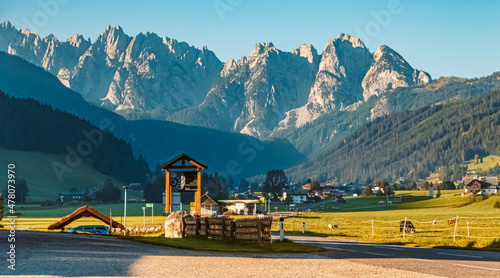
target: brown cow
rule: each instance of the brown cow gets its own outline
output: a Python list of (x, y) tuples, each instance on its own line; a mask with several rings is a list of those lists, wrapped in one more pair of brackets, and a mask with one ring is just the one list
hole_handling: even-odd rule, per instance
[(448, 220), (448, 223), (451, 227), (451, 225), (455, 225), (457, 220), (455, 219), (451, 219), (453, 220)]
[[(407, 233), (410, 232), (415, 232), (415, 228), (411, 221), (406, 221), (402, 220), (400, 223), (400, 232), (404, 232), (403, 231), (404, 228)], [(404, 223), (406, 222), (406, 224)]]

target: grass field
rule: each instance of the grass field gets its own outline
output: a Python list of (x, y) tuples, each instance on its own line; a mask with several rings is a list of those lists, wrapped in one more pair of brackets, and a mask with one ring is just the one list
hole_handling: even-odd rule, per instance
[(484, 171), (492, 168), (500, 164), (500, 156), (494, 155), (490, 155), (488, 156), (487, 156), (482, 159), (482, 163), (475, 164), (473, 160), (467, 161), (467, 162), (468, 170), (467, 168), (468, 173), (472, 174), (476, 172), (477, 171)]
[[(80, 190), (96, 187), (102, 187), (105, 180), (111, 178), (116, 186), (122, 186), (123, 182), (101, 173), (97, 171), (90, 165), (86, 161), (74, 169), (70, 169), (62, 174), (60, 180), (52, 165), (55, 161), (61, 165), (66, 165), (65, 156), (37, 152), (17, 151), (0, 148), (0, 165), (6, 168), (0, 170), (0, 181), (7, 182), (7, 165), (13, 162), (16, 166), (15, 170), (17, 179), (24, 178), (27, 182), (29, 190), (28, 202), (42, 202), (47, 200), (54, 201), (59, 198), (59, 193), (64, 190), (68, 190), (74, 187)], [(133, 192), (129, 199), (142, 199), (142, 196), (136, 196)]]
[[(38, 204), (33, 204), (29, 205), (17, 205), (16, 210), (19, 214), (16, 223), (19, 228), (24, 228), (40, 230), (46, 230), (49, 225), (56, 222), (62, 217), (74, 212), (79, 206), (67, 205), (60, 207), (45, 207)], [(146, 203), (127, 203), (127, 226), (143, 226), (143, 212), (142, 208)], [(123, 223), (124, 208), (123, 204), (98, 204), (94, 205), (89, 205), (108, 217), (111, 209), (111, 215), (115, 221)], [(146, 208), (146, 225), (164, 225), (165, 217), (161, 216), (163, 211), (161, 204), (154, 204), (154, 215), (152, 223), (152, 217), (151, 208)], [(72, 222), (67, 228), (75, 227), (81, 225), (102, 225), (102, 222), (94, 218), (84, 217)]]
[[(407, 209), (412, 209), (446, 207), (459, 207), (467, 204), (469, 200), (460, 196), (464, 192), (460, 190), (443, 190), (440, 198), (425, 200), (426, 196), (428, 196), (428, 191), (396, 191), (394, 196), (388, 198), (375, 196), (347, 197), (347, 204), (340, 204), (334, 201), (326, 201), (326, 203), (319, 206), (317, 210), (325, 212), (343, 212), (366, 211), (379, 211)], [(379, 205), (379, 201), (387, 201), (387, 200), (391, 201), (393, 205)]]
[[(357, 211), (334, 213), (305, 213), (285, 219), (285, 230), (291, 232), (302, 232), (302, 223), (305, 223), (306, 234), (337, 237), (357, 240), (428, 247), (446, 246), (472, 249), (479, 248), (485, 250), (500, 251), (500, 213), (493, 208), (493, 204), (500, 200), (500, 196), (493, 196), (486, 200), (462, 206), (456, 206), (456, 198), (467, 199), (449, 194), (449, 197), (422, 201), (385, 206), (373, 211), (366, 210), (361, 212)], [(406, 219), (413, 223), (416, 229), (415, 233), (405, 234), (405, 240), (400, 232), (400, 221)], [(456, 219), (457, 215), (459, 220), (457, 225), (456, 240), (452, 239), (456, 226), (447, 224), (449, 219)], [(335, 229), (329, 229), (328, 224), (339, 226)], [(273, 230), (278, 231), (277, 223), (273, 226)], [(347, 203), (355, 203), (348, 199)], [(358, 205), (363, 201), (358, 199)], [(437, 220), (436, 224), (432, 223)]]
[[(301, 233), (303, 221), (306, 228), (306, 234), (313, 235), (338, 237), (364, 241), (411, 245), (411, 246), (461, 248), (500, 251), (500, 212), (494, 209), (493, 205), (496, 201), (500, 201), (500, 196), (492, 196), (484, 200), (478, 197), (474, 200), (468, 197), (461, 197), (462, 190), (443, 190), (440, 198), (417, 200), (428, 195), (428, 191), (396, 191), (395, 197), (391, 197), (392, 205), (379, 205), (378, 202), (387, 198), (372, 196), (350, 197), (346, 198), (347, 204), (341, 204), (331, 201), (327, 201), (316, 208), (320, 211), (308, 213), (304, 212), (299, 215), (285, 219), (285, 231), (295, 233)], [(51, 207), (42, 207), (38, 205), (25, 205), (15, 207), (21, 214), (17, 220), (17, 227), (41, 230), (46, 230), (49, 225), (77, 209), (77, 206)], [(142, 208), (146, 203), (127, 203), (127, 226), (143, 226)], [(92, 206), (107, 216), (111, 208), (114, 220), (123, 223), (123, 204), (101, 204)], [(404, 239), (399, 230), (399, 222), (405, 218), (413, 223), (416, 229), (415, 233), (406, 233)], [(161, 216), (162, 208), (160, 204), (155, 204), (155, 210), (154, 225), (164, 225), (165, 217)], [(82, 218), (71, 224), (68, 228), (87, 224), (103, 224), (92, 218)], [(147, 208), (146, 213), (146, 225), (151, 225), (151, 209)], [(459, 220), (455, 234), (455, 226), (449, 225), (447, 220), (456, 219), (457, 215)], [(277, 231), (279, 222), (274, 221), (272, 230)], [(339, 226), (333, 230), (328, 227), (329, 224)], [(437, 220), (436, 224), (432, 223)]]
[[(465, 163), (467, 166), (467, 173), (472, 175), (477, 173), (478, 172), (485, 171), (495, 167), (495, 166), (500, 165), (500, 156), (496, 155), (491, 155), (487, 156), (482, 159), (482, 163), (475, 164), (475, 161), (473, 160), (466, 161)], [(438, 184), (439, 182), (439, 174), (437, 173), (431, 173), (426, 179), (429, 183)]]

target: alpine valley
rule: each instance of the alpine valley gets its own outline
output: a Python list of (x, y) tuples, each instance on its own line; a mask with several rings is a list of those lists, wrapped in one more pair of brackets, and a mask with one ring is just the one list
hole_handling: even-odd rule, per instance
[[(317, 158), (322, 152), (339, 153), (331, 148), (342, 147), (346, 138), (354, 141), (357, 128), (385, 115), (464, 100), (476, 96), (488, 94), (500, 88), (498, 74), (480, 79), (468, 79), (445, 77), (433, 80), (427, 72), (413, 68), (400, 54), (384, 44), (371, 52), (359, 38), (344, 33), (328, 41), (321, 52), (308, 42), (288, 52), (278, 49), (270, 42), (256, 43), (248, 56), (223, 62), (205, 46), (199, 49), (171, 38), (159, 36), (153, 33), (141, 33), (134, 37), (127, 35), (121, 27), (109, 27), (93, 41), (78, 34), (62, 42), (52, 35), (42, 38), (35, 31), (17, 29), (8, 20), (0, 25), (0, 51), (17, 56), (45, 70), (45, 72), (33, 69), (29, 71), (45, 84), (47, 92), (59, 91), (58, 96), (32, 92), (36, 86), (27, 89), (26, 79), (19, 78), (23, 71), (15, 72), (16, 78), (0, 78), (0, 88), (10, 95), (23, 98), (30, 97), (95, 123), (105, 115), (120, 124), (115, 135), (130, 142), (135, 153), (143, 153), (146, 160), (153, 166), (166, 158), (157, 154), (160, 148), (194, 149), (202, 152), (193, 139), (197, 134), (209, 134), (215, 138), (239, 138), (228, 142), (256, 140), (273, 151), (259, 157), (264, 163), (254, 171), (245, 171), (241, 176), (263, 174), (269, 167), (287, 168), (302, 162), (307, 157)], [(205, 153), (202, 158), (211, 159), (218, 153), (227, 152), (221, 142), (211, 155)], [(173, 138), (173, 132), (191, 139), (177, 140), (172, 146), (162, 139)], [(2, 71), (5, 75), (12, 74), (6, 63), (1, 63)], [(2, 60), (29, 66), (1, 55)], [(53, 76), (50, 82), (41, 77), (45, 73)], [(334, 172), (322, 179), (336, 178)], [(217, 165), (216, 170), (225, 170), (225, 165)], [(238, 149), (238, 144), (232, 143), (233, 149)], [(229, 155), (222, 159), (236, 159)]]

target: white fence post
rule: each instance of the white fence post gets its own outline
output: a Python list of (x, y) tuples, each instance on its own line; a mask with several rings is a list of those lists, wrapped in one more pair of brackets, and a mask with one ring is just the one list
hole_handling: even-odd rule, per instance
[(467, 237), (470, 237), (469, 228), (469, 222), (467, 222)]
[(284, 218), (282, 217), (280, 217), (280, 241), (283, 241), (284, 239)]
[(454, 236), (454, 242), (456, 241), (456, 237), (458, 225), (458, 214), (455, 221)]

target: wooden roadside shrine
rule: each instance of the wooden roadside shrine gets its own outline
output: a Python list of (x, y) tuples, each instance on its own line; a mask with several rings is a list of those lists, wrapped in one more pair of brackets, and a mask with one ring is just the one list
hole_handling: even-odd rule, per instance
[(192, 172), (196, 171), (196, 177), (193, 182), (196, 182), (196, 190), (187, 190), (181, 189), (181, 191), (195, 191), (195, 211), (197, 215), (201, 215), (201, 170), (207, 169), (207, 166), (183, 153), (166, 163), (161, 166), (161, 169), (166, 171), (166, 184), (165, 207), (165, 213), (170, 215), (171, 211), (173, 186), (173, 182), (176, 182), (171, 180), (171, 172), (182, 172), (180, 171)]

